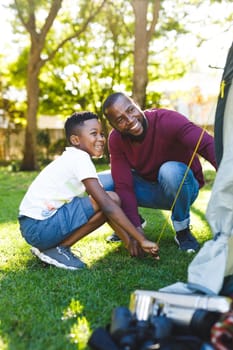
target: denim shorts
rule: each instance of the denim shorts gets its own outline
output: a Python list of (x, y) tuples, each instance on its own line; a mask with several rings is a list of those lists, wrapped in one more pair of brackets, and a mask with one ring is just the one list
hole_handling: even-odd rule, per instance
[(62, 241), (73, 233), (77, 229), (87, 223), (94, 214), (94, 210), (89, 197), (88, 196), (82, 198), (76, 197), (70, 202), (65, 204), (57, 210), (55, 214), (49, 218), (44, 220), (39, 220), (35, 219), (25, 216), (19, 216), (20, 231), (27, 243), (41, 250), (49, 249), (58, 245)]

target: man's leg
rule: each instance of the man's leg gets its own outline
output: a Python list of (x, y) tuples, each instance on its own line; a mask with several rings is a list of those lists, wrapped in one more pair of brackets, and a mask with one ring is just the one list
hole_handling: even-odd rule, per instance
[(172, 212), (172, 220), (175, 231), (179, 231), (185, 229), (189, 225), (190, 221), (190, 207), (197, 197), (199, 192), (199, 186), (198, 182), (195, 178), (191, 169), (189, 169), (187, 173), (187, 167), (184, 163), (178, 162), (167, 162), (162, 165), (159, 171), (158, 180), (166, 196), (171, 197), (173, 202), (175, 199), (175, 203), (172, 203), (173, 207)]
[[(184, 163), (176, 162), (166, 162), (160, 168), (158, 176), (158, 181), (154, 182), (149, 182), (144, 180), (134, 173), (134, 181), (135, 191), (138, 203), (139, 206), (165, 210), (172, 210), (172, 220), (174, 228), (176, 232), (176, 241), (182, 250), (191, 251), (197, 250), (199, 246), (195, 238), (194, 238), (189, 230), (190, 214), (190, 209), (191, 205), (197, 197), (199, 189), (199, 185), (193, 174), (192, 170), (187, 171), (187, 176), (183, 179), (186, 173), (187, 167)], [(180, 183), (183, 183), (181, 189), (180, 187)], [(179, 195), (177, 196), (178, 191), (179, 191)], [(180, 242), (180, 236), (182, 242)]]
[(100, 181), (102, 185), (106, 192), (107, 191), (114, 191), (114, 183), (111, 175), (111, 171), (109, 170), (104, 170), (106, 171), (98, 172), (98, 174), (97, 174)]

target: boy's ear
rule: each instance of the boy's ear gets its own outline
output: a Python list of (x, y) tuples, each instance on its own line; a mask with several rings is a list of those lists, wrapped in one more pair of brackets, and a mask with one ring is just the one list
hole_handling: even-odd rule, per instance
[(71, 135), (70, 138), (70, 143), (75, 146), (79, 146), (80, 144), (79, 136), (75, 135)]

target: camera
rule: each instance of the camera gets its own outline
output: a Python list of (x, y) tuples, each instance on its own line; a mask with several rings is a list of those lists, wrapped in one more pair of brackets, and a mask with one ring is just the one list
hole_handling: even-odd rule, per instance
[[(213, 349), (211, 344), (205, 343), (209, 341), (211, 328), (219, 319), (222, 314), (230, 311), (232, 302), (230, 298), (219, 296), (191, 295), (141, 290), (137, 290), (131, 294), (130, 299), (129, 308), (125, 307), (118, 307), (113, 310), (109, 331), (112, 338), (119, 349), (128, 350), (170, 349), (190, 349), (190, 341), (198, 343), (195, 349)], [(188, 344), (185, 348), (185, 341), (189, 341), (189, 346)], [(183, 335), (183, 344), (182, 340)]]

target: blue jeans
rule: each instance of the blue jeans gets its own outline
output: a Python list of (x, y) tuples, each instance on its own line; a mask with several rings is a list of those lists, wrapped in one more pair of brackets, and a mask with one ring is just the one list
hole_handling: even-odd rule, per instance
[[(173, 206), (171, 218), (175, 231), (179, 231), (184, 229), (190, 224), (190, 207), (197, 197), (199, 192), (199, 184), (190, 168), (187, 173), (187, 165), (181, 162), (169, 161), (160, 166), (157, 181), (153, 182), (147, 181), (142, 178), (134, 171), (132, 171), (134, 183), (134, 189), (137, 201), (139, 207), (144, 207), (165, 210), (171, 210), (171, 207)], [(98, 174), (105, 190), (114, 190), (114, 183), (109, 170)], [(174, 207), (173, 202), (177, 194), (179, 189), (179, 194), (177, 198)], [(186, 176), (184, 181), (180, 190), (179, 187), (183, 179), (185, 174)]]
[(102, 185), (106, 192), (107, 191), (114, 191), (114, 183), (113, 179), (111, 175), (111, 171), (110, 170), (107, 170), (100, 172), (97, 174)]
[(57, 210), (55, 214), (48, 218), (44, 220), (39, 220), (24, 216), (19, 217), (20, 228), (22, 235), (27, 242), (29, 244), (41, 250), (49, 249), (58, 245), (74, 231), (83, 225), (87, 223), (94, 214), (94, 210), (89, 197), (74, 197), (72, 201), (68, 203), (66, 203)]

